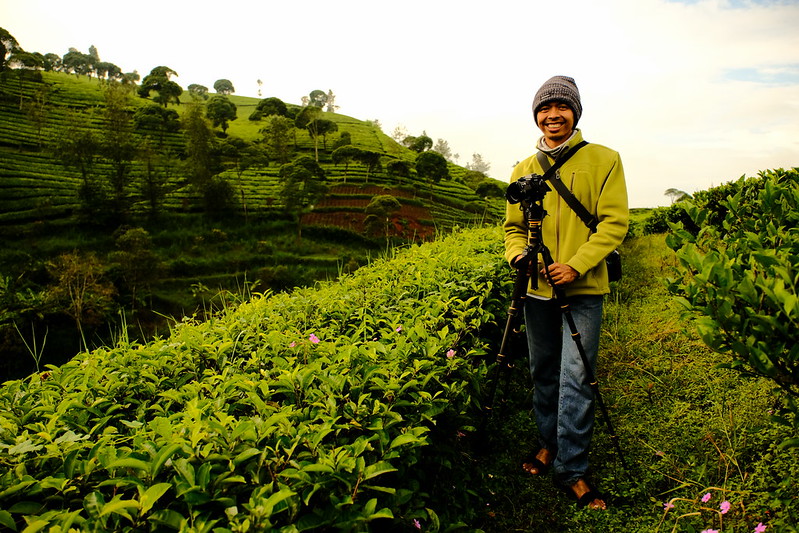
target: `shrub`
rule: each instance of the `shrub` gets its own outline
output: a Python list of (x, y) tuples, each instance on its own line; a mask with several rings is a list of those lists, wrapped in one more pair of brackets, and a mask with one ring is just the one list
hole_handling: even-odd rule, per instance
[[(697, 315), (696, 324), (701, 337), (712, 349), (732, 355), (732, 361), (726, 365), (745, 373), (768, 377), (788, 395), (791, 402), (795, 427), (799, 429), (799, 410), (794, 402), (799, 398), (799, 346), (796, 342), (796, 326), (799, 321), (799, 295), (795, 276), (799, 268), (799, 171), (765, 173), (755, 188), (743, 182), (734, 195), (708, 209), (687, 202), (686, 210), (695, 226), (702, 229), (695, 235), (676, 224), (667, 242), (676, 251), (681, 264), (680, 276), (670, 281), (670, 287), (690, 313)], [(716, 224), (710, 219), (722, 213), (725, 217)], [(785, 443), (799, 447), (799, 437)]]

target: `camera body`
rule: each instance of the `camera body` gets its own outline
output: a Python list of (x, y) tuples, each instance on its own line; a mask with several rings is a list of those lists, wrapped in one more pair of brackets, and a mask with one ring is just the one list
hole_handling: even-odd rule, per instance
[(542, 200), (546, 193), (551, 190), (543, 176), (536, 174), (530, 174), (520, 178), (509, 185), (506, 191), (506, 198), (509, 203), (514, 204), (527, 200), (533, 202)]

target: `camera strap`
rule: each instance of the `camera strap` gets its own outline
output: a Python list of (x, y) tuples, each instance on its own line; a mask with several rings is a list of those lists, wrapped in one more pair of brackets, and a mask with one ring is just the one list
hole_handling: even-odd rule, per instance
[(556, 171), (562, 164), (581, 148), (589, 143), (583, 140), (572, 148), (561, 157), (557, 159), (554, 164), (550, 164), (549, 160), (545, 153), (540, 151), (535, 155), (544, 172), (543, 178), (549, 181), (558, 193), (583, 222), (592, 232), (596, 232), (597, 221), (571, 192), (567, 186), (562, 181), (559, 174)]

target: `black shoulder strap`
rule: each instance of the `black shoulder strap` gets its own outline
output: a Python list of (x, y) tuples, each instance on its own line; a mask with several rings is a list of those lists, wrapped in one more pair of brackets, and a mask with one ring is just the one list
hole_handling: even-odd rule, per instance
[(592, 232), (596, 232), (597, 221), (579, 201), (562, 181), (559, 175), (554, 172), (570, 157), (582, 147), (587, 144), (587, 141), (582, 141), (573, 147), (560, 158), (556, 160), (554, 165), (550, 164), (547, 155), (540, 151), (536, 155), (538, 161), (545, 173), (542, 178), (549, 180), (557, 192)]

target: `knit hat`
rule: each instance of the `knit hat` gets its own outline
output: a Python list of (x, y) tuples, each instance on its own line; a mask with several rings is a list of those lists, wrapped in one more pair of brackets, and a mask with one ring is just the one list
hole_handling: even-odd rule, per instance
[(545, 82), (540, 88), (535, 95), (533, 103), (533, 112), (537, 113), (540, 107), (547, 103), (555, 101), (564, 102), (573, 110), (576, 125), (582, 113), (579, 91), (573, 78), (565, 76), (554, 76)]

